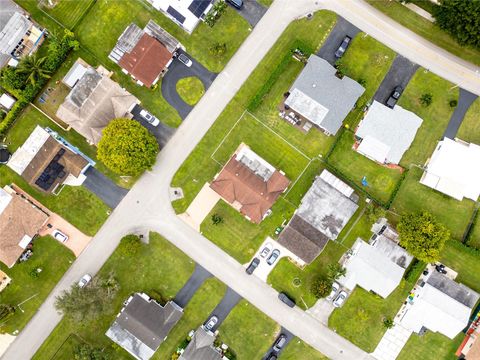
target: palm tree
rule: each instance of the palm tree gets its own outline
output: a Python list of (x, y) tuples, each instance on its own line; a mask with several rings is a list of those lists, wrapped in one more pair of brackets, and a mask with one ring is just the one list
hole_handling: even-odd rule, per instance
[(45, 69), (44, 65), (46, 57), (39, 58), (35, 55), (31, 56), (28, 56), (21, 60), (18, 66), (17, 71), (19, 73), (27, 75), (27, 81), (30, 81), (33, 86), (42, 78), (50, 78), (50, 71)]

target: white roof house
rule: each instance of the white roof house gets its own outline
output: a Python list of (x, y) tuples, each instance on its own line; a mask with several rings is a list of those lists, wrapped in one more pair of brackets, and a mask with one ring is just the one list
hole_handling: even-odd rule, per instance
[(0, 107), (2, 107), (6, 109), (6, 110), (10, 110), (12, 108), (16, 101), (13, 97), (6, 93), (5, 93), (0, 96)]
[(417, 131), (422, 123), (422, 119), (415, 114), (397, 105), (392, 109), (374, 100), (363, 120), (360, 122), (355, 135), (361, 142), (357, 149), (358, 152), (373, 160), (383, 164), (384, 163), (398, 164), (406, 150), (409, 148), (415, 137)]
[(393, 290), (398, 286), (406, 269), (410, 263), (413, 257), (394, 242), (385, 237), (379, 236), (374, 242), (368, 243), (358, 237), (343, 265), (346, 269), (346, 275), (338, 280), (342, 285), (348, 289), (353, 290), (357, 285), (368, 291), (372, 291), (384, 298), (388, 297)]
[(464, 197), (476, 201), (480, 194), (480, 168), (478, 165), (480, 162), (480, 146), (472, 143), (469, 144), (458, 139), (452, 140), (448, 138), (444, 138), (437, 146), (426, 166), (426, 170), (421, 178), (420, 183), (461, 201)]
[(450, 279), (444, 275), (434, 271), (420, 290), (413, 300), (413, 305), (408, 308), (400, 321), (402, 326), (418, 333), (424, 328), (434, 332), (438, 332), (452, 339), (467, 326), (472, 310), (479, 299), (479, 295), (469, 288)]

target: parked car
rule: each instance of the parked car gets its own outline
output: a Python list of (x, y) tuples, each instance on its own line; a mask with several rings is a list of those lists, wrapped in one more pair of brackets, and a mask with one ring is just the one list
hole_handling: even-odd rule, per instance
[(269, 254), (273, 247), (274, 246), (270, 243), (266, 243), (263, 249), (261, 250), (260, 255), (263, 259), (264, 258)]
[(399, 86), (396, 86), (388, 99), (386, 103), (386, 106), (390, 108), (394, 108), (403, 91), (403, 88)]
[(140, 113), (141, 116), (149, 123), (153, 126), (158, 126), (160, 122), (159, 119), (154, 116), (147, 111), (145, 110), (141, 110)]
[(273, 250), (269, 257), (267, 259), (267, 264), (269, 265), (273, 265), (280, 255), (280, 250), (276, 249), (274, 250)]
[(273, 347), (273, 351), (277, 352), (278, 353), (286, 343), (287, 342), (287, 338), (286, 337), (284, 334), (280, 334), (276, 341), (275, 342)]
[(336, 58), (341, 58), (347, 49), (352, 39), (348, 36), (346, 36), (343, 40), (338, 49), (336, 50), (335, 55)]
[(243, 6), (243, 0), (226, 0), (226, 2), (230, 4), (234, 7), (238, 9), (241, 9)]
[(53, 231), (52, 236), (57, 240), (63, 243), (65, 243), (68, 239), (69, 237), (65, 234), (59, 230), (57, 229)]
[(287, 305), (292, 308), (296, 305), (294, 301), (288, 297), (285, 293), (279, 293), (278, 297), (280, 301), (281, 301)]
[(184, 54), (182, 53), (177, 56), (178, 60), (188, 67), (191, 67), (192, 65), (192, 61)]
[(340, 286), (337, 282), (333, 282), (332, 287), (331, 293), (328, 295), (326, 299), (329, 301), (333, 300), (335, 297), (337, 293), (340, 288)]
[(344, 291), (342, 289), (338, 295), (333, 302), (333, 306), (339, 308), (337, 307), (341, 307), (344, 303), (348, 296), (348, 294)]
[(78, 286), (81, 288), (85, 287), (91, 280), (92, 278), (92, 276), (88, 274), (85, 274), (80, 280), (78, 283)]
[(212, 316), (209, 320), (205, 325), (204, 327), (206, 330), (211, 331), (218, 322), (218, 317), (216, 316)]
[(260, 259), (258, 258), (254, 258), (248, 267), (247, 266), (246, 273), (250, 275), (251, 275), (258, 266), (260, 262)]

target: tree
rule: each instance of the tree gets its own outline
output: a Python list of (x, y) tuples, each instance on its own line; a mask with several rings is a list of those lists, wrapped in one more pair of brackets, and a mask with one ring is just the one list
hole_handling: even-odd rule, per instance
[(0, 321), (2, 321), (9, 317), (10, 316), (15, 312), (15, 307), (9, 304), (0, 304)]
[(103, 131), (102, 137), (98, 145), (97, 153), (98, 159), (114, 172), (123, 175), (138, 175), (147, 169), (151, 169), (155, 162), (159, 150), (159, 146), (154, 136), (143, 126), (138, 122), (134, 120), (123, 118), (118, 118), (111, 121)]
[(424, 93), (426, 94), (422, 94), (420, 98), (420, 103), (426, 107), (428, 107), (432, 102), (432, 95), (428, 93)]
[(48, 79), (50, 76), (50, 71), (46, 69), (45, 65), (46, 57), (38, 58), (36, 54), (34, 55), (25, 57), (19, 63), (16, 71), (20, 74), (24, 74), (28, 77), (26, 78), (32, 85), (36, 85), (39, 80), (44, 79)]
[(390, 329), (394, 327), (394, 321), (390, 318), (387, 317), (383, 319), (383, 324), (386, 329)]
[(223, 223), (224, 219), (219, 215), (215, 213), (211, 216), (212, 224), (214, 225), (218, 225), (222, 223)]
[(121, 239), (119, 249), (121, 253), (127, 256), (132, 256), (137, 254), (140, 250), (142, 246), (141, 239), (137, 236), (132, 234), (126, 236)]
[(400, 238), (400, 243), (409, 252), (419, 260), (426, 262), (433, 262), (438, 260), (441, 252), (444, 247), (445, 243), (449, 238), (450, 234), (446, 227), (442, 224), (437, 222), (434, 216), (427, 212), (420, 213), (411, 213), (403, 215), (397, 227)]
[(27, 81), (27, 75), (23, 74), (17, 72), (16, 68), (11, 67), (7, 66), (1, 70), (0, 75), (0, 82), (1, 86), (5, 88), (11, 92), (14, 90), (23, 90)]
[(441, 0), (440, 5), (435, 7), (432, 15), (435, 17), (436, 23), (439, 27), (450, 34), (462, 45), (469, 45), (480, 49), (480, 2), (475, 0)]
[(311, 293), (317, 298), (323, 298), (327, 296), (331, 293), (332, 289), (332, 281), (323, 278), (319, 278), (315, 280), (314, 280), (311, 286)]
[(386, 210), (383, 208), (379, 206), (373, 205), (375, 204), (371, 204), (365, 208), (365, 214), (369, 222), (375, 223), (377, 220), (386, 216)]
[(328, 265), (327, 270), (327, 279), (331, 281), (332, 283), (342, 276), (346, 275), (346, 269), (343, 267), (338, 263), (333, 263)]
[(91, 345), (87, 344), (82, 344), (77, 346), (74, 350), (74, 359), (77, 360), (108, 360), (111, 358), (109, 354), (102, 349), (93, 347)]

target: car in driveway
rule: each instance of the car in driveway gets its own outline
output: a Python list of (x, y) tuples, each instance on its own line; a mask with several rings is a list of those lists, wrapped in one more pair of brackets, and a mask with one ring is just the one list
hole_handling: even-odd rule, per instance
[(266, 243), (262, 250), (261, 249), (260, 255), (263, 259), (264, 258), (269, 254), (273, 247), (274, 246), (270, 243)]
[(250, 275), (253, 273), (258, 266), (260, 262), (260, 259), (255, 257), (247, 268), (246, 271), (247, 274)]
[(396, 86), (388, 99), (386, 103), (386, 106), (393, 109), (400, 97), (403, 91), (403, 88), (400, 86)]
[(53, 231), (52, 236), (57, 240), (63, 243), (64, 243), (68, 240), (68, 236), (59, 230), (57, 229)]
[(280, 334), (273, 346), (273, 351), (277, 353), (281, 350), (286, 343), (287, 341), (286, 335), (282, 334)]
[(276, 250), (273, 250), (269, 257), (268, 257), (266, 261), (268, 265), (273, 265), (276, 261), (280, 255), (280, 250), (278, 249), (274, 249)]
[(88, 274), (86, 274), (79, 280), (78, 285), (81, 288), (85, 287), (91, 280), (92, 278), (92, 276)]
[(185, 66), (190, 67), (192, 66), (192, 60), (185, 55), (186, 54), (180, 53), (177, 57), (177, 59), (185, 65)]
[(331, 293), (326, 297), (326, 300), (330, 301), (334, 299), (340, 288), (340, 286), (337, 282), (333, 282), (332, 287)]
[(294, 301), (288, 297), (285, 293), (279, 293), (278, 297), (280, 301), (281, 301), (287, 305), (292, 308), (296, 306), (295, 301)]
[(345, 36), (345, 37), (337, 50), (336, 50), (335, 55), (336, 59), (341, 58), (347, 49), (352, 39), (351, 37), (347, 36)]
[(342, 290), (338, 295), (333, 302), (333, 306), (338, 308), (342, 306), (347, 298), (348, 296), (349, 295), (345, 292), (347, 291)]
[(267, 358), (266, 360), (277, 360), (277, 357), (275, 353), (271, 353)]
[(218, 322), (218, 317), (216, 316), (212, 316), (204, 326), (205, 329), (209, 331), (211, 331)]
[(158, 126), (160, 122), (159, 119), (154, 116), (147, 111), (145, 110), (141, 110), (140, 113), (141, 116), (149, 123), (153, 126)]
[(243, 6), (243, 0), (227, 0), (225, 1), (234, 7), (238, 9), (241, 9)]

